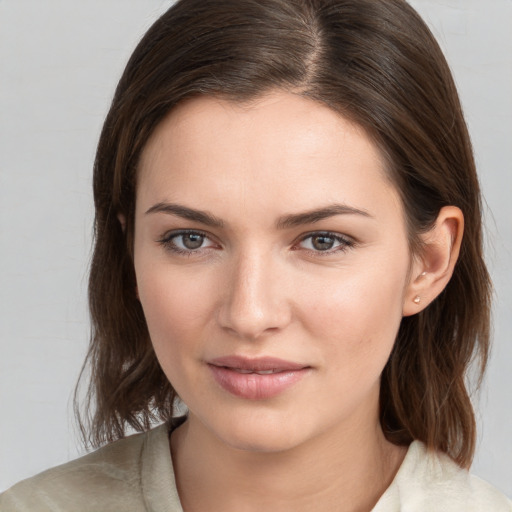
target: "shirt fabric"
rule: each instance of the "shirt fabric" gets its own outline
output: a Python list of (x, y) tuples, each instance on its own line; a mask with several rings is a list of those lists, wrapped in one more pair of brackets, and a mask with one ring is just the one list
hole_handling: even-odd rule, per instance
[[(183, 512), (176, 487), (169, 443), (170, 425), (163, 424), (145, 433), (133, 435), (105, 446), (94, 452), (23, 481), (0, 495), (0, 512), (6, 512), (119, 512)], [(422, 442), (416, 441), (410, 445), (405, 458), (391, 485), (381, 497), (371, 512), (512, 512), (512, 502), (492, 486), (462, 469), (444, 454), (431, 454)]]

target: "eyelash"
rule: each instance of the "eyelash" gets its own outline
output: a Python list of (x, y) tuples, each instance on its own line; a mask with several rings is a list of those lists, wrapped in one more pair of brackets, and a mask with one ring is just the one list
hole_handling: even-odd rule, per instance
[(332, 232), (326, 231), (319, 231), (310, 233), (300, 239), (299, 244), (307, 240), (315, 237), (322, 236), (328, 238), (332, 238), (336, 242), (340, 244), (338, 247), (324, 251), (317, 250), (305, 249), (308, 253), (312, 254), (317, 257), (329, 256), (339, 252), (344, 253), (355, 246), (355, 242), (349, 238), (340, 234)]
[[(209, 248), (202, 248), (185, 250), (178, 247), (173, 243), (173, 239), (186, 235), (197, 235), (209, 239), (208, 233), (196, 230), (180, 230), (167, 233), (160, 239), (156, 241), (170, 252), (188, 257), (198, 256)], [(309, 253), (315, 256), (328, 256), (338, 252), (345, 252), (356, 245), (354, 241), (342, 235), (327, 231), (311, 232), (301, 238), (298, 243), (301, 243), (316, 236), (323, 236), (327, 238), (331, 238), (340, 245), (334, 249), (323, 251), (318, 250), (304, 249)]]
[(198, 235), (204, 237), (205, 239), (209, 239), (208, 235), (202, 231), (194, 230), (180, 230), (167, 233), (160, 239), (158, 241), (165, 249), (170, 251), (176, 254), (183, 255), (188, 257), (192, 257), (199, 254), (203, 252), (205, 248), (193, 250), (193, 249), (186, 250), (178, 247), (173, 243), (173, 239), (181, 236), (193, 234), (194, 235)]

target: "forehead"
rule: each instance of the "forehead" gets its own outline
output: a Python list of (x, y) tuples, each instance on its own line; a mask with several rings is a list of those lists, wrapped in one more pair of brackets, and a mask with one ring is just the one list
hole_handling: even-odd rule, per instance
[(281, 205), (300, 208), (316, 207), (318, 203), (358, 202), (364, 204), (378, 203), (381, 196), (391, 194), (397, 207), (397, 194), (388, 179), (383, 158), (379, 150), (363, 130), (321, 103), (287, 92), (275, 91), (248, 103), (237, 103), (223, 99), (205, 96), (187, 100), (174, 109), (157, 128), (143, 151), (139, 167), (138, 202), (181, 200), (189, 200), (219, 207), (224, 201), (254, 202), (271, 209)]

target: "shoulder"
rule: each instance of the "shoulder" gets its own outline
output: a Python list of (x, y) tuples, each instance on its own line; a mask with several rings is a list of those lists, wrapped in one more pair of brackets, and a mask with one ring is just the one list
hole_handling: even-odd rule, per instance
[[(135, 511), (145, 510), (143, 487), (143, 467), (148, 455), (152, 450), (168, 446), (167, 437), (168, 428), (165, 424), (146, 433), (133, 435), (110, 444), (80, 458), (48, 470), (17, 484), (0, 496), (0, 508), (2, 512), (21, 511), (65, 511), (98, 510), (107, 511), (112, 510)], [(167, 449), (166, 455), (171, 459)]]
[[(486, 482), (461, 468), (450, 458), (446, 454), (429, 452), (423, 443), (416, 441), (410, 447), (403, 463), (392, 484), (375, 509), (375, 512), (394, 510), (420, 511), (453, 512), (512, 512), (512, 502), (502, 493)], [(395, 508), (395, 504), (399, 504), (399, 508)]]

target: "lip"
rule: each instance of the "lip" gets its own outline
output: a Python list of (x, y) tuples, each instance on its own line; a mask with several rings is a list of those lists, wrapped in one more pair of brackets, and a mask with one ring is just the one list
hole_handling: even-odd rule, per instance
[(311, 370), (310, 366), (273, 357), (248, 358), (239, 356), (227, 356), (208, 361), (208, 366), (216, 382), (225, 390), (238, 397), (253, 400), (269, 399), (278, 395), (291, 387), (299, 381)]

